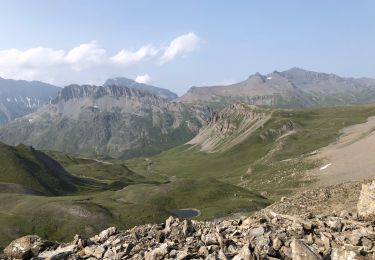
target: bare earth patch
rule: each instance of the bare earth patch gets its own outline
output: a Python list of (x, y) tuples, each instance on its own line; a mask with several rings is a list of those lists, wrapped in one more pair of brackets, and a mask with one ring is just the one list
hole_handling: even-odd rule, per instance
[(335, 184), (349, 181), (360, 180), (375, 176), (375, 161), (374, 157), (375, 153), (375, 117), (370, 117), (366, 123), (354, 125), (343, 129), (342, 134), (335, 143), (332, 144), (319, 150), (317, 154), (311, 158), (314, 159), (322, 160), (323, 164), (319, 167), (308, 172), (308, 175), (316, 176), (319, 180), (316, 185), (322, 186)]

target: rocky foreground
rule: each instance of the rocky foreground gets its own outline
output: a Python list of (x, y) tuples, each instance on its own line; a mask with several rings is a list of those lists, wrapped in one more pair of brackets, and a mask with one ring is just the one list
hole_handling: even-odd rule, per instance
[(373, 219), (373, 215), (375, 207), (375, 183), (371, 185), (363, 185), (358, 204), (358, 212), (350, 213), (344, 210), (338, 214), (333, 213), (317, 215), (309, 214), (304, 217), (276, 213), (268, 208), (251, 217), (234, 220), (223, 220), (211, 222), (203, 222), (187, 220), (181, 220), (171, 217), (167, 219), (165, 223), (159, 224), (138, 226), (125, 231), (120, 231), (112, 227), (91, 238), (83, 238), (77, 235), (71, 243), (63, 244), (47, 241), (37, 236), (26, 236), (13, 241), (4, 251), (6, 259), (152, 259), (295, 259), (299, 260), (330, 259), (334, 260), (355, 259), (375, 259), (375, 225)]

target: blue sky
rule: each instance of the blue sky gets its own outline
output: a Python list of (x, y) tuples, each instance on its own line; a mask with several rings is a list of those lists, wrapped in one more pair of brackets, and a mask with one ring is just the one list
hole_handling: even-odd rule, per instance
[(146, 1), (78, 0), (62, 1), (32, 0), (2, 0), (0, 11), (0, 25), (2, 36), (0, 42), (0, 76), (8, 78), (37, 79), (61, 85), (72, 83), (86, 83), (99, 84), (108, 77), (125, 76), (170, 89), (182, 95), (190, 86), (230, 83), (242, 80), (255, 72), (268, 73), (274, 70), (283, 70), (296, 66), (311, 70), (329, 72), (345, 76), (359, 76), (375, 77), (375, 1), (316, 0), (312, 1), (262, 1), (174, 0)]

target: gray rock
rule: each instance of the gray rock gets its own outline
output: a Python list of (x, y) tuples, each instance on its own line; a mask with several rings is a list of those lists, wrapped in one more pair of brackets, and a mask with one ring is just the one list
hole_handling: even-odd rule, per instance
[(169, 233), (171, 230), (171, 225), (173, 224), (174, 220), (175, 220), (173, 216), (171, 216), (166, 220), (165, 225), (165, 230), (164, 228), (165, 233)]
[(295, 239), (291, 242), (292, 258), (294, 260), (321, 260), (323, 259), (320, 255), (313, 251), (311, 247), (310, 247), (301, 240)]
[(77, 251), (77, 246), (73, 244), (73, 245), (68, 246), (64, 247), (60, 247), (53, 251), (46, 251), (39, 254), (38, 257), (45, 259), (55, 260), (60, 259), (65, 259)]
[(283, 245), (283, 243), (279, 238), (275, 238), (272, 243), (272, 246), (276, 251), (280, 250)]
[(191, 220), (184, 220), (183, 223), (183, 230), (182, 230), (185, 237), (188, 236), (192, 235), (193, 231), (194, 233), (194, 228), (192, 224)]
[(362, 233), (358, 230), (355, 230), (351, 232), (350, 235), (349, 239), (351, 244), (355, 246), (360, 245), (360, 242), (362, 237)]
[(206, 246), (201, 246), (198, 251), (198, 255), (203, 257), (207, 257), (209, 253), (209, 252)]
[(92, 255), (98, 259), (101, 259), (103, 256), (106, 250), (105, 250), (103, 246), (99, 246), (97, 247), (96, 247)]
[(332, 251), (331, 256), (331, 260), (350, 260), (365, 259), (360, 253), (358, 249), (359, 248), (343, 246), (345, 247), (338, 248), (334, 248)]
[(117, 233), (117, 229), (115, 227), (111, 227), (107, 229), (101, 232), (100, 231), (99, 237), (99, 241), (102, 242), (106, 241), (109, 237), (116, 234)]
[(251, 229), (249, 233), (251, 236), (255, 236), (255, 237), (263, 235), (265, 231), (263, 227), (259, 227), (257, 228)]
[(209, 245), (218, 244), (218, 241), (216, 236), (215, 231), (211, 231), (211, 232), (202, 235), (201, 240), (206, 244), (204, 245)]
[(358, 214), (361, 216), (366, 218), (375, 216), (375, 181), (370, 184), (362, 184), (362, 188), (357, 206)]
[(253, 258), (251, 254), (251, 252), (249, 248), (250, 246), (249, 244), (245, 244), (238, 253), (238, 254), (233, 257), (233, 260), (252, 260)]
[(369, 239), (365, 237), (364, 237), (362, 238), (361, 239), (361, 243), (359, 243), (367, 249), (367, 250), (371, 250), (373, 246), (373, 242)]
[(28, 235), (30, 236), (25, 236), (15, 240), (10, 243), (4, 250), (4, 254), (9, 258), (22, 259), (34, 257), (36, 256), (47, 247), (53, 245), (53, 243), (49, 241), (43, 239), (38, 236), (34, 235)]
[(153, 260), (164, 259), (164, 256), (167, 255), (168, 251), (168, 245), (164, 243), (157, 248), (151, 251), (145, 253), (145, 259), (148, 260)]

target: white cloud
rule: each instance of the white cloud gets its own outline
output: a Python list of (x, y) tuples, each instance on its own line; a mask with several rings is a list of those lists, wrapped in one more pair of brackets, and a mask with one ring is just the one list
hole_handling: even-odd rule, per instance
[(101, 65), (105, 63), (107, 59), (106, 54), (106, 50), (99, 47), (97, 43), (94, 41), (89, 43), (82, 44), (70, 50), (66, 56), (66, 61), (71, 64), (73, 69), (79, 72), (79, 71), (97, 66)]
[(145, 75), (138, 75), (135, 80), (136, 82), (146, 84), (150, 83), (151, 79), (151, 77), (147, 74), (143, 74)]
[(64, 50), (54, 50), (49, 48), (39, 47), (36, 48), (32, 48), (25, 51), (21, 51), (17, 49), (0, 50), (0, 66), (20, 66), (24, 68), (28, 68), (48, 66), (56, 64), (61, 62), (64, 58)]
[(192, 32), (189, 33), (181, 36), (180, 36), (171, 41), (169, 45), (164, 52), (161, 58), (160, 59), (160, 63), (163, 64), (172, 60), (177, 56), (185, 53), (193, 51), (198, 47), (200, 40), (197, 35)]
[(137, 51), (133, 52), (124, 49), (114, 56), (110, 58), (111, 61), (118, 64), (127, 65), (133, 64), (138, 62), (148, 57), (152, 57), (156, 55), (159, 51), (150, 44), (142, 47), (137, 50)]
[[(168, 47), (163, 51), (152, 44), (147, 44), (133, 51), (127, 49), (123, 49), (111, 56), (106, 49), (102, 47), (95, 41), (84, 43), (67, 50), (59, 49), (54, 49), (41, 46), (24, 50), (14, 49), (16, 48), (0, 50), (0, 77), (13, 79), (38, 80), (58, 85), (64, 85), (74, 83), (102, 84), (107, 78), (117, 76), (127, 76), (130, 72), (135, 73), (136, 65), (145, 60), (151, 62), (155, 65), (159, 62), (164, 63), (172, 60), (179, 55), (195, 50), (200, 40), (194, 33), (188, 33), (177, 38), (171, 41)], [(151, 80), (148, 74), (137, 76), (137, 81), (146, 83)]]
[(94, 40), (93, 42), (81, 44), (67, 51), (59, 49), (54, 49), (42, 47), (32, 48), (24, 50), (10, 49), (0, 50), (0, 77), (16, 79), (33, 80), (39, 80), (59, 85), (63, 85), (73, 83), (82, 83), (101, 84), (109, 77), (115, 75), (123, 75), (124, 69), (145, 59), (156, 55), (158, 51), (151, 45), (146, 45), (133, 52), (124, 49), (114, 56), (110, 57), (105, 49), (100, 47)]

